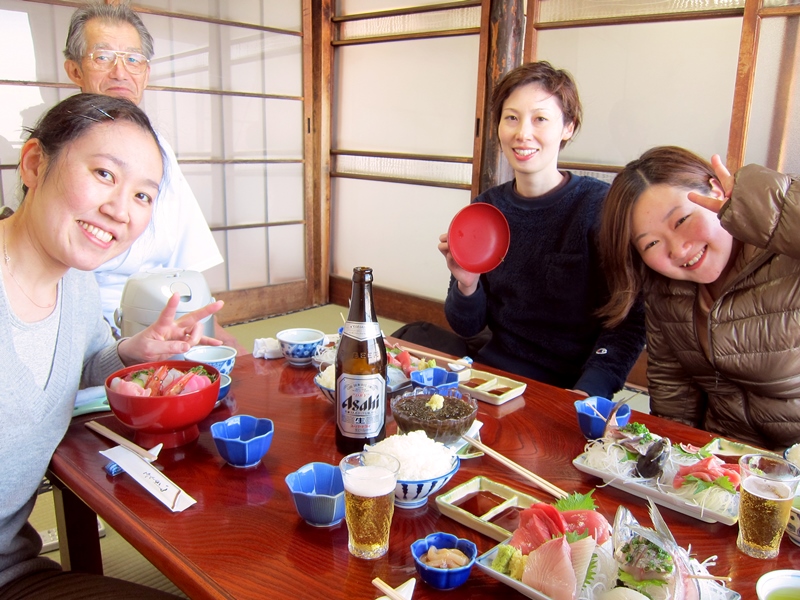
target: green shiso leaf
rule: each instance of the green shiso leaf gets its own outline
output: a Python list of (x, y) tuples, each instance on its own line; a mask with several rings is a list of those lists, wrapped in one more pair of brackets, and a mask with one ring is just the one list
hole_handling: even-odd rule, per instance
[(557, 500), (554, 504), (555, 508), (560, 511), (577, 510), (594, 510), (597, 508), (592, 496), (595, 490), (593, 489), (587, 494), (582, 494), (575, 492), (564, 498)]

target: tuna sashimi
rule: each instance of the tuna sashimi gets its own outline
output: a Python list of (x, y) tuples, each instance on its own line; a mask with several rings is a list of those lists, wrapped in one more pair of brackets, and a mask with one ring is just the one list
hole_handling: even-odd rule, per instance
[(566, 511), (562, 511), (561, 515), (566, 523), (566, 531), (580, 533), (588, 530), (588, 534), (596, 540), (597, 544), (602, 544), (609, 539), (611, 532), (611, 525), (603, 515), (594, 510), (570, 510)]
[(520, 512), (520, 524), (509, 541), (509, 545), (519, 549), (523, 555), (528, 554), (555, 536), (563, 536), (566, 530), (566, 524), (562, 515), (555, 507), (545, 503), (538, 503)]
[(553, 600), (575, 600), (577, 583), (571, 560), (570, 547), (565, 537), (559, 537), (545, 543), (530, 553), (522, 577), (523, 583), (547, 595)]
[(726, 463), (718, 457), (713, 455), (691, 465), (681, 466), (678, 471), (673, 480), (673, 487), (678, 490), (684, 483), (687, 477), (691, 476), (699, 480), (710, 482), (724, 476), (728, 477), (734, 488), (737, 488), (741, 480), (738, 465)]

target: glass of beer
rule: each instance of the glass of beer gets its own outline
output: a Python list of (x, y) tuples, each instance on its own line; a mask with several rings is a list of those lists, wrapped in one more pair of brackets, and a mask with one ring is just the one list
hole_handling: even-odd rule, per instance
[(751, 557), (766, 559), (778, 557), (780, 543), (789, 518), (793, 500), (800, 478), (800, 469), (792, 463), (776, 456), (749, 454), (741, 457), (739, 461), (741, 477), (739, 508), (739, 530), (737, 545), (740, 550)]
[(384, 555), (388, 550), (389, 536), (394, 506), (394, 494), (400, 463), (396, 458), (382, 453), (365, 451), (351, 454), (344, 457), (340, 463), (345, 491), (345, 516), (349, 537), (349, 549), (352, 555), (366, 559), (375, 559)]

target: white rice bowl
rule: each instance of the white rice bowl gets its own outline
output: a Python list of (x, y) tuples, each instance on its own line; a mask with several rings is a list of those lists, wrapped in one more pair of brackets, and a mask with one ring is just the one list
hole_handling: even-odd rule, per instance
[(455, 451), (441, 443), (428, 438), (423, 430), (390, 436), (371, 446), (365, 446), (365, 450), (378, 452), (395, 457), (401, 463), (397, 478), (400, 481), (416, 481), (427, 480), (440, 477), (452, 470)]

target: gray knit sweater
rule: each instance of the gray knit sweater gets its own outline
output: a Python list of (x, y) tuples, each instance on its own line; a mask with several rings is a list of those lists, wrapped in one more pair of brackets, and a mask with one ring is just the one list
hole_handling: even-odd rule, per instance
[(31, 372), (14, 351), (10, 321), (14, 318), (8, 303), (3, 282), (0, 276), (0, 339), (5, 340), (0, 346), (0, 481), (0, 587), (24, 574), (43, 569), (60, 568), (56, 563), (38, 556), (42, 544), (37, 533), (27, 521), (33, 507), (38, 488), (53, 453), (69, 425), (76, 393), (80, 385), (100, 385), (106, 376), (124, 366), (120, 360), (108, 324), (103, 320), (98, 289), (91, 273), (71, 270), (63, 277), (61, 299), (54, 309), (61, 312), (51, 374), (44, 390), (37, 385)]

